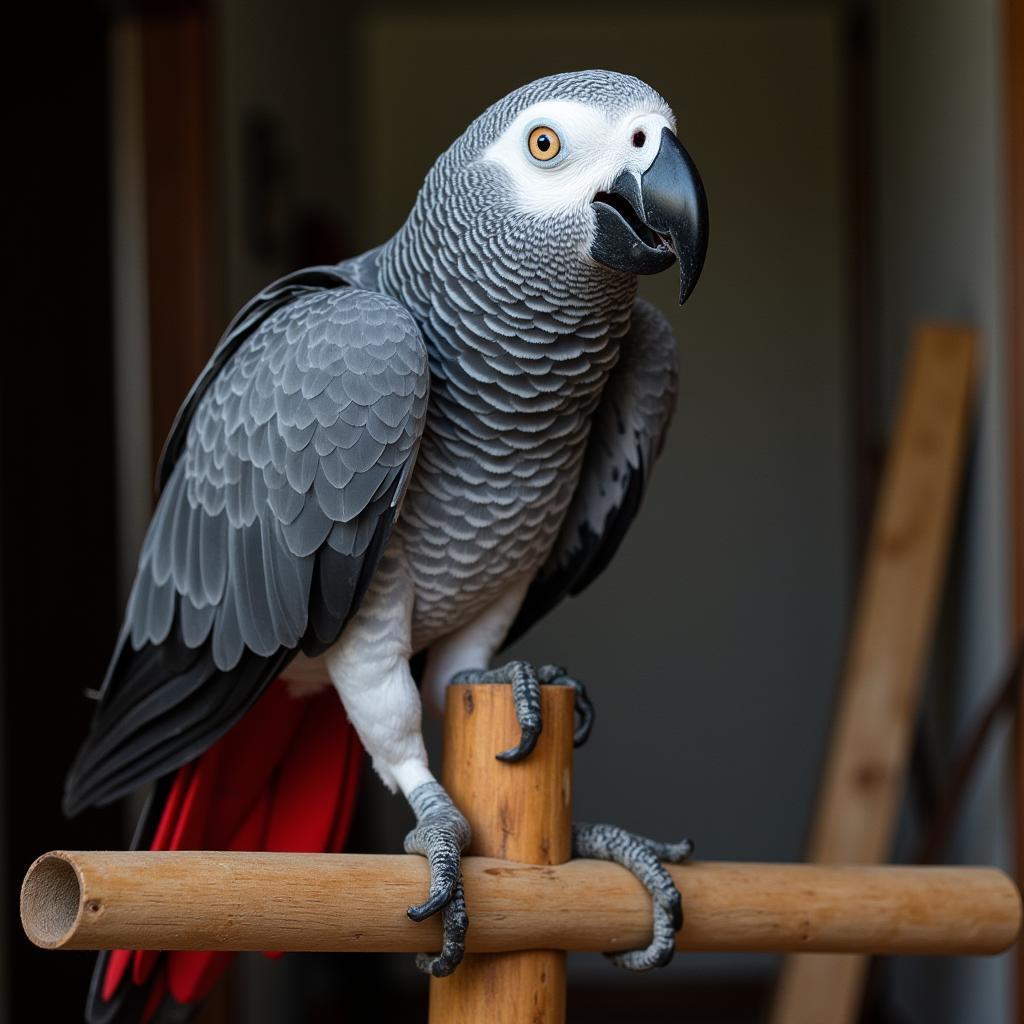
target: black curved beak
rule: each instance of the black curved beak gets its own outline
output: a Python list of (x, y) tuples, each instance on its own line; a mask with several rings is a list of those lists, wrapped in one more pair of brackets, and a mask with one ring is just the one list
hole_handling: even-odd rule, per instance
[(593, 203), (597, 227), (590, 253), (595, 260), (613, 269), (638, 274), (650, 274), (662, 271), (678, 258), (680, 273), (680, 304), (684, 303), (692, 292), (701, 273), (708, 244), (708, 206), (701, 178), (691, 158), (673, 133), (667, 127), (663, 129), (659, 151), (650, 167), (639, 177), (626, 170), (616, 178), (608, 192), (597, 193)]

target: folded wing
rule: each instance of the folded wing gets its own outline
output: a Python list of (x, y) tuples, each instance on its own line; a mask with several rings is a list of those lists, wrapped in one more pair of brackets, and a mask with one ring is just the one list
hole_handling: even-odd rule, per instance
[(162, 475), (166, 481), (143, 547), (123, 627), (104, 684), (90, 734), (69, 774), (64, 801), (68, 813), (109, 801), (180, 766), (207, 748), (239, 719), (298, 650), (315, 656), (334, 642), (359, 605), (391, 529), (412, 468), (425, 417), (429, 382), (425, 349), (416, 324), (400, 303), (380, 294), (348, 287), (322, 288), (323, 283), (339, 283), (322, 267), (269, 288), (240, 313), (186, 402), (166, 448)]

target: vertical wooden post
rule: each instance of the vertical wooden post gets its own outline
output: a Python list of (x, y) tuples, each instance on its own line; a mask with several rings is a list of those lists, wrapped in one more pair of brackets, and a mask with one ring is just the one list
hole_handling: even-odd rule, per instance
[[(508, 764), (495, 760), (495, 754), (514, 745), (519, 734), (509, 685), (475, 685), (449, 687), (445, 720), (443, 784), (473, 828), (471, 853), (536, 864), (559, 864), (571, 856), (571, 814), (573, 690), (548, 685), (542, 688), (543, 731), (533, 753), (521, 763)], [(564, 1024), (566, 953), (552, 950), (532, 950), (512, 953), (468, 955), (451, 978), (431, 979), (429, 1022), (435, 1024)], [(470, 929), (474, 909), (469, 905)]]
[[(974, 401), (975, 339), (973, 331), (934, 325), (916, 330), (880, 492), (809, 847), (809, 860), (816, 863), (880, 864), (890, 849), (944, 579)], [(852, 1024), (858, 1014), (867, 962), (864, 957), (837, 955), (796, 955), (783, 962), (770, 1024)]]

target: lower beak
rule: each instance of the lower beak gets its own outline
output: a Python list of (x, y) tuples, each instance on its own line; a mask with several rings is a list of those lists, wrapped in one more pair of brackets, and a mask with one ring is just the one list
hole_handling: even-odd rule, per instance
[(597, 228), (590, 252), (594, 259), (610, 268), (636, 274), (650, 274), (662, 271), (678, 258), (680, 273), (680, 304), (684, 303), (692, 292), (701, 273), (708, 244), (708, 206), (701, 178), (693, 162), (674, 134), (667, 127), (662, 130), (661, 146), (653, 162), (639, 177), (627, 170), (620, 174), (607, 193), (598, 193), (593, 202)]

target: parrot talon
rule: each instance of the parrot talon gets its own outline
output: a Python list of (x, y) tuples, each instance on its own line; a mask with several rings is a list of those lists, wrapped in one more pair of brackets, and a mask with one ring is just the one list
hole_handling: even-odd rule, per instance
[(595, 714), (593, 705), (589, 698), (585, 685), (581, 682), (569, 676), (565, 670), (557, 666), (542, 666), (539, 672), (544, 673), (546, 669), (554, 669), (556, 674), (550, 678), (541, 678), (541, 682), (554, 685), (563, 685), (572, 687), (575, 692), (574, 710), (576, 721), (573, 738), (574, 747), (578, 748), (584, 744), (588, 739), (593, 726)]
[(441, 911), (453, 898), (454, 887), (450, 888), (443, 888), (435, 894), (431, 896), (422, 904), (410, 906), (407, 910), (407, 916), (413, 921), (418, 923)]
[(422, 972), (435, 977), (445, 977), (452, 974), (463, 958), (465, 950), (465, 938), (469, 922), (465, 901), (462, 880), (460, 875), (451, 898), (442, 909), (442, 951), (436, 955), (421, 953), (416, 955), (416, 965)]
[(541, 730), (539, 726), (535, 727), (529, 725), (521, 726), (520, 741), (516, 746), (496, 754), (496, 759), (508, 763), (513, 763), (525, 759), (534, 749)]
[(574, 746), (579, 747), (588, 739), (593, 725), (594, 709), (584, 685), (568, 675), (565, 669), (555, 665), (543, 665), (537, 668), (524, 661), (512, 661), (497, 669), (464, 670), (453, 676), (452, 684), (511, 684), (514, 705), (521, 735), (517, 745), (496, 755), (496, 759), (509, 763), (521, 760), (531, 753), (542, 730), (540, 685), (559, 685), (571, 687), (575, 692), (574, 710), (576, 721), (573, 738)]
[(432, 781), (420, 785), (409, 794), (408, 801), (416, 816), (417, 824), (406, 836), (404, 846), (407, 853), (417, 853), (427, 858), (430, 869), (429, 897), (421, 904), (408, 907), (407, 914), (413, 920), (419, 922), (439, 912), (442, 916), (442, 949), (439, 955), (419, 954), (416, 965), (427, 973), (440, 977), (450, 974), (462, 959), (468, 921), (461, 877), (461, 853), (469, 845), (470, 831), (468, 823), (439, 783)]
[(644, 949), (604, 954), (614, 965), (635, 971), (643, 971), (669, 964), (675, 951), (675, 934), (683, 925), (683, 909), (679, 891), (661, 862), (682, 863), (693, 853), (693, 843), (687, 839), (674, 843), (663, 843), (639, 837), (619, 827), (605, 824), (574, 823), (572, 830), (572, 852), (574, 857), (583, 857), (616, 862), (634, 874), (652, 896), (653, 906), (653, 934), (651, 943)]

